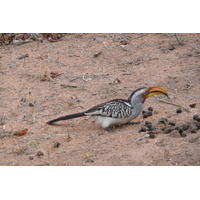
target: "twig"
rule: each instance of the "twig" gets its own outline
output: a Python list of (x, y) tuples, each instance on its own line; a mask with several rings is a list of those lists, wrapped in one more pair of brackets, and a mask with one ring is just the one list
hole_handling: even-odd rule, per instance
[(158, 101), (168, 104), (180, 107), (184, 109), (185, 111), (190, 112), (192, 112), (183, 106), (175, 103), (170, 102), (160, 99), (157, 98)]
[(127, 72), (123, 73), (120, 75), (131, 75), (131, 73)]
[(178, 39), (176, 32), (174, 35), (176, 39), (179, 44), (179, 45), (183, 46), (183, 43), (179, 41), (181, 40)]
[(110, 76), (109, 74), (99, 73), (97, 74), (87, 75), (83, 74), (82, 76), (78, 76), (71, 78), (67, 77), (70, 82), (71, 82), (77, 79), (81, 79), (85, 81), (89, 81), (93, 79), (94, 78), (98, 78), (99, 76), (103, 76), (107, 78), (107, 77), (111, 77)]
[(134, 141), (140, 141), (146, 138), (149, 138), (149, 134), (147, 134), (145, 135), (140, 137), (134, 138), (130, 141), (128, 141), (130, 142), (126, 144), (128, 144), (132, 143)]

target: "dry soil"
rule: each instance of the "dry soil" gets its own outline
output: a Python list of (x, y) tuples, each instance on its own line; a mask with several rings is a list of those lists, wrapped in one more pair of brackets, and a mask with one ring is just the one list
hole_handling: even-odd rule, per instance
[[(76, 165), (80, 166), (85, 165), (103, 166), (108, 165), (188, 165), (200, 165), (200, 129), (194, 133), (190, 133), (195, 124), (192, 115), (199, 114), (200, 104), (200, 34), (172, 34), (67, 34), (63, 40), (58, 42), (38, 41), (17, 45), (0, 46), (0, 165)], [(147, 118), (143, 118), (142, 114), (134, 120), (141, 123), (136, 125), (125, 125), (115, 128), (113, 133), (104, 131), (98, 123), (91, 117), (84, 117), (60, 122), (54, 126), (47, 125), (46, 121), (65, 115), (83, 111), (101, 103), (117, 98), (127, 99), (133, 90), (143, 86), (153, 86), (155, 85), (164, 87), (170, 95), (171, 99), (161, 96), (155, 96), (146, 100), (144, 110), (150, 106), (154, 108), (153, 115)], [(167, 132), (163, 124), (158, 122), (161, 118), (165, 118), (176, 123), (179, 128), (184, 124), (189, 124), (192, 128), (184, 132), (185, 134), (181, 136), (177, 130)], [(138, 132), (143, 125), (149, 120), (155, 128), (154, 133), (155, 138), (148, 137), (147, 132)], [(182, 108), (183, 113), (176, 113), (176, 108)], [(25, 129), (29, 129), (26, 134), (21, 133)]]

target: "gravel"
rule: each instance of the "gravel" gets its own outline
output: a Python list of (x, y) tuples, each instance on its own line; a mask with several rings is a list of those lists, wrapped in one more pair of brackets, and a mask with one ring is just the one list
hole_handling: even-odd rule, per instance
[(176, 112), (177, 113), (182, 113), (182, 110), (181, 109), (177, 109)]
[(139, 131), (140, 132), (146, 132), (146, 129), (143, 125)]
[(151, 112), (153, 111), (153, 107), (148, 107), (148, 111), (152, 111)]
[(189, 125), (184, 125), (186, 124), (182, 125), (183, 132), (184, 131), (185, 131), (189, 129)]
[(55, 142), (54, 144), (54, 148), (58, 148), (60, 145), (60, 143), (59, 142)]
[(197, 114), (193, 116), (193, 119), (196, 120), (198, 120), (196, 119), (200, 117), (198, 116)]
[(176, 123), (171, 121), (170, 120), (169, 125), (174, 126), (176, 125)]
[(191, 133), (197, 133), (197, 129), (191, 129)]

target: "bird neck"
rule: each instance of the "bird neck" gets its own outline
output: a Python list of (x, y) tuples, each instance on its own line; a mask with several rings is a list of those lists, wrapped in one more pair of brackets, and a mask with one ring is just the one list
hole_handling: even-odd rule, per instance
[(144, 103), (146, 99), (146, 94), (148, 89), (145, 87), (141, 87), (143, 88), (140, 88), (132, 92), (132, 93), (128, 99), (131, 103), (133, 107), (135, 104), (144, 104)]
[(131, 103), (132, 106), (139, 104), (144, 104), (144, 103), (146, 99), (144, 95), (140, 95), (136, 96), (133, 96), (129, 99)]

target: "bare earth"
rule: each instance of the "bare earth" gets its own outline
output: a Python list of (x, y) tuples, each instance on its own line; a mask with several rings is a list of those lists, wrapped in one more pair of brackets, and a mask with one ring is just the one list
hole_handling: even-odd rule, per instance
[[(193, 115), (199, 114), (200, 106), (200, 34), (177, 34), (178, 39), (172, 34), (67, 34), (64, 40), (52, 43), (47, 41), (41, 42), (37, 41), (19, 45), (0, 46), (0, 165), (99, 165), (200, 165), (200, 130), (193, 133), (188, 129), (182, 137), (176, 129), (167, 134), (158, 120), (165, 118), (176, 123), (179, 127), (186, 123), (194, 127)], [(172, 99), (161, 96), (157, 96), (150, 98), (146, 101), (144, 111), (151, 105), (154, 110), (152, 116), (144, 119), (141, 115), (135, 120), (141, 124), (116, 127), (114, 133), (104, 131), (98, 123), (91, 117), (84, 117), (60, 122), (53, 126), (47, 125), (46, 121), (65, 115), (83, 111), (101, 103), (117, 98), (127, 99), (133, 90), (143, 86), (155, 86), (165, 87)], [(148, 132), (138, 132), (147, 120), (155, 126), (155, 138), (146, 137)], [(177, 106), (160, 101), (160, 99), (181, 106), (183, 113), (176, 113)], [(29, 129), (24, 135), (18, 136), (24, 129)]]

